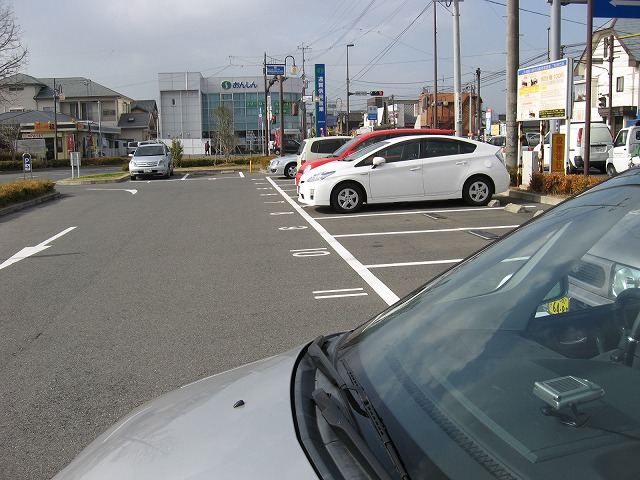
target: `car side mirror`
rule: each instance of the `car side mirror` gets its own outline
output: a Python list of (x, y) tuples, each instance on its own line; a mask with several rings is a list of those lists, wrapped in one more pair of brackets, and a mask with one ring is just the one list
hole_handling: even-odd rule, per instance
[(374, 157), (372, 161), (372, 169), (374, 169), (377, 167), (386, 163), (386, 161), (384, 157)]

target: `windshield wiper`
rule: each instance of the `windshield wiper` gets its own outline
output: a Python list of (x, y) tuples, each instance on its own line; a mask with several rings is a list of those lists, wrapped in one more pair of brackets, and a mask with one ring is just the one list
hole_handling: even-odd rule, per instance
[(342, 365), (346, 370), (364, 408), (387, 452), (391, 460), (402, 479), (409, 479), (409, 476), (403, 465), (396, 447), (388, 433), (384, 423), (367, 395), (357, 381), (353, 372), (343, 360)]
[(332, 428), (344, 441), (348, 448), (371, 477), (382, 480), (393, 480), (375, 456), (364, 439), (353, 427), (346, 417), (345, 417), (335, 399), (328, 394), (321, 388), (315, 390), (312, 394), (313, 401), (319, 409), (323, 417)]
[[(401, 478), (409, 480), (409, 476), (404, 468), (397, 451), (381, 419), (365, 393), (356, 381), (352, 371), (343, 363), (353, 387), (349, 387), (322, 348), (327, 340), (321, 335), (313, 341), (307, 352), (318, 368), (343, 394), (349, 406), (350, 420), (346, 417), (335, 400), (322, 388), (316, 389), (312, 394), (313, 401), (318, 407), (322, 415), (332, 428), (341, 435), (343, 439), (354, 453), (370, 475), (375, 475), (381, 479), (391, 478), (385, 469), (375, 456), (364, 439), (353, 416), (352, 411), (370, 419)], [(359, 403), (354, 396), (354, 389), (361, 401)]]

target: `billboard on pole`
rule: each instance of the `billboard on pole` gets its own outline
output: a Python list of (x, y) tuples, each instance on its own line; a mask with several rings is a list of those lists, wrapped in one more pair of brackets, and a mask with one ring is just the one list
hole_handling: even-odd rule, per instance
[(517, 121), (560, 119), (565, 119), (570, 116), (571, 87), (572, 69), (570, 69), (571, 63), (567, 58), (557, 61), (520, 69), (518, 71)]

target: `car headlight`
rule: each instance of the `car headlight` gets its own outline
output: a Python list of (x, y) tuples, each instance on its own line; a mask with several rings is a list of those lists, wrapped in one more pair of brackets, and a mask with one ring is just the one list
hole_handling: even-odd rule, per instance
[(614, 297), (616, 297), (623, 291), (629, 288), (636, 288), (640, 287), (640, 270), (635, 269), (621, 264), (615, 264), (613, 268), (613, 273), (611, 285), (611, 290)]
[(130, 163), (130, 168), (132, 167), (136, 167), (137, 165), (135, 160), (131, 160)]
[(325, 172), (320, 172), (312, 176), (307, 179), (307, 182), (311, 182), (320, 181), (326, 178), (335, 173), (335, 171), (323, 171)]

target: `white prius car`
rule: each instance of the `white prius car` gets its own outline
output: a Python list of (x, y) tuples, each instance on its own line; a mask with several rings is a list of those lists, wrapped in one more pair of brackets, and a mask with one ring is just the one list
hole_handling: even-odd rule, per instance
[(506, 191), (511, 180), (505, 166), (501, 148), (485, 143), (448, 136), (435, 135), (402, 137), (379, 142), (339, 161), (330, 162), (301, 176), (298, 192), (298, 201), (310, 206), (330, 206), (340, 213), (351, 213), (359, 210), (364, 204), (453, 199), (462, 198), (469, 204), (476, 206), (486, 205), (495, 193)]

